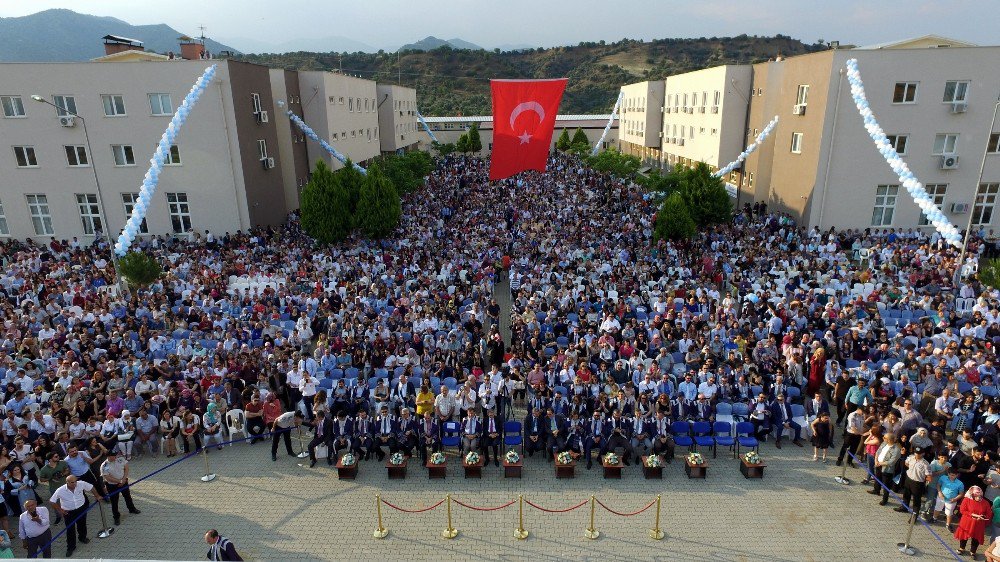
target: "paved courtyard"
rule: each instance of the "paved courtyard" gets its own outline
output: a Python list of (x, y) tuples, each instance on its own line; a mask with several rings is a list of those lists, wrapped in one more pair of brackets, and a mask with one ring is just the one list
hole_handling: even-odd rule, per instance
[[(599, 465), (590, 471), (578, 466), (575, 480), (555, 480), (553, 467), (538, 457), (527, 459), (523, 481), (502, 479), (502, 468), (486, 467), (483, 480), (465, 480), (456, 458), (450, 458), (447, 480), (429, 480), (423, 466), (411, 466), (407, 480), (388, 481), (382, 463), (362, 462), (358, 481), (338, 481), (336, 471), (322, 462), (313, 469), (298, 466), (299, 460), (284, 456), (271, 463), (267, 443), (251, 446), (240, 444), (209, 455), (217, 480), (202, 484), (203, 464), (200, 457), (185, 461), (139, 484), (133, 492), (142, 515), (124, 514), (122, 526), (110, 537), (79, 546), (77, 558), (159, 559), (204, 560), (203, 532), (213, 526), (232, 539), (246, 558), (254, 560), (329, 560), (406, 558), (416, 560), (466, 559), (473, 556), (490, 560), (555, 559), (592, 560), (627, 558), (642, 560), (905, 560), (894, 548), (906, 531), (905, 516), (880, 507), (857, 484), (845, 488), (834, 482), (838, 467), (811, 462), (810, 449), (765, 445), (761, 453), (769, 464), (765, 480), (745, 480), (739, 473), (738, 462), (725, 454), (711, 461), (707, 481), (687, 480), (679, 460), (666, 467), (663, 480), (643, 480), (640, 467), (627, 467), (622, 481), (603, 480)], [(384, 540), (374, 540), (376, 492), (395, 505), (411, 509), (429, 506), (451, 493), (453, 497), (474, 506), (495, 507), (520, 495), (548, 509), (566, 508), (585, 500), (592, 494), (616, 511), (629, 512), (643, 507), (659, 493), (663, 495), (662, 526), (667, 536), (660, 542), (646, 536), (653, 523), (654, 509), (634, 517), (617, 517), (597, 507), (596, 528), (602, 533), (598, 541), (584, 538), (590, 512), (586, 506), (566, 514), (549, 514), (524, 506), (529, 539), (520, 542), (511, 535), (517, 523), (517, 504), (500, 511), (476, 512), (453, 504), (454, 525), (461, 533), (452, 541), (440, 537), (446, 525), (445, 505), (423, 514), (404, 514), (384, 507), (384, 521), (391, 534)], [(913, 541), (921, 559), (950, 560), (948, 552), (924, 529), (917, 527)], [(133, 462), (133, 480), (167, 464), (163, 457)], [(99, 518), (95, 510), (88, 521), (96, 530)], [(64, 554), (64, 540), (59, 538), (55, 555)], [(857, 478), (862, 472), (848, 469)]]

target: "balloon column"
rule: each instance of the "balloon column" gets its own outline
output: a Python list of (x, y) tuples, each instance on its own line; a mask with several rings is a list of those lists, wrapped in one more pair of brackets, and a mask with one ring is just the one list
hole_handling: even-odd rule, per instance
[(624, 92), (620, 92), (615, 104), (608, 122), (600, 138), (592, 150), (592, 156), (595, 156), (598, 152), (610, 130), (617, 115), (621, 103), (623, 99)]
[[(320, 137), (297, 115), (291, 111), (286, 109), (286, 114), (292, 122), (294, 122), (307, 137), (316, 142), (337, 160), (346, 165), (348, 158), (337, 150), (331, 145)], [(352, 162), (354, 168), (364, 175), (368, 174), (366, 169)], [(279, 99), (278, 105), (283, 108), (285, 107), (285, 102)]]
[(150, 162), (150, 166), (144, 177), (139, 193), (131, 214), (113, 249), (118, 256), (124, 256), (138, 233), (157, 186), (160, 174), (169, 154), (171, 147), (176, 141), (178, 135), (190, 112), (212, 80), (217, 70), (217, 65), (213, 65), (205, 69), (203, 74), (192, 87), (176, 111), (162, 136)]
[(960, 232), (941, 211), (889, 141), (870, 108), (856, 59), (849, 59), (846, 63), (846, 73), (851, 89), (851, 93), (858, 110), (863, 119), (865, 128), (878, 149), (916, 203), (925, 217), (931, 222), (946, 241), (957, 247), (962, 247), (962, 237)]
[(419, 112), (416, 112), (416, 116), (433, 142), (438, 142), (436, 137), (428, 125), (425, 120)]
[(779, 117), (775, 116), (764, 128), (758, 135), (752, 144), (747, 146), (745, 150), (738, 155), (737, 159), (715, 172), (712, 176), (719, 177), (723, 177), (739, 166), (746, 158), (756, 150), (771, 133), (774, 129), (779, 121)]

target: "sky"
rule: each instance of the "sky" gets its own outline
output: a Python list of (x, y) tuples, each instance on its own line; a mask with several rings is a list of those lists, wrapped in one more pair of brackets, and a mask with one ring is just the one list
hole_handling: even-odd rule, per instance
[(277, 4), (272, 0), (65, 0), (0, 0), (0, 17), (22, 16), (49, 8), (64, 8), (95, 15), (116, 17), (133, 24), (164, 23), (193, 36), (203, 24), (207, 35), (241, 50), (252, 50), (238, 43), (279, 45), (297, 40), (313, 40), (339, 36), (389, 51), (432, 34), (442, 39), (460, 38), (488, 48), (506, 45), (550, 46), (573, 45), (583, 41), (685, 37), (785, 34), (809, 43), (820, 39), (863, 45), (934, 33), (979, 44), (997, 44), (996, 31), (1000, 16), (996, 0), (835, 0), (827, 3), (816, 0), (541, 0), (301, 0)]

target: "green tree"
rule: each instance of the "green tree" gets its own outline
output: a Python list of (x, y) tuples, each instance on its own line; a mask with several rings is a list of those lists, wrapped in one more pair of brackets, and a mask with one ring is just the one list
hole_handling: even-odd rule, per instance
[(657, 213), (654, 223), (654, 243), (663, 240), (680, 240), (692, 238), (697, 233), (697, 228), (686, 203), (679, 193), (672, 193), (663, 203)]
[(375, 239), (383, 238), (391, 234), (398, 224), (402, 214), (400, 198), (398, 193), (387, 176), (383, 172), (379, 164), (375, 163), (368, 168), (368, 172), (363, 183), (356, 214), (357, 224), (359, 228), (367, 237)]
[(588, 138), (582, 129), (583, 128), (578, 128), (575, 132), (572, 138), (571, 143), (572, 148), (581, 148), (584, 150), (590, 150), (590, 142)]
[(301, 224), (304, 231), (311, 237), (324, 244), (328, 244), (345, 239), (351, 231), (352, 215), (350, 196), (340, 174), (332, 172), (325, 162), (319, 160), (310, 180), (303, 190), (300, 199)]
[(432, 146), (437, 152), (439, 156), (446, 156), (456, 151), (457, 149), (455, 143), (441, 143), (436, 141), (432, 141)]
[(468, 134), (462, 134), (456, 143), (456, 148), (458, 152), (462, 153), (466, 153), (470, 151), (470, 142)]
[(980, 260), (977, 275), (978, 280), (983, 284), (989, 287), (995, 288), (1000, 287), (1000, 259), (994, 258), (990, 259)]
[(681, 170), (676, 167), (664, 173), (655, 168), (649, 175), (642, 177), (640, 183), (648, 189), (668, 196), (678, 189), (682, 173)]
[(145, 253), (137, 251), (130, 251), (126, 255), (119, 259), (119, 270), (122, 276), (127, 280), (129, 284), (139, 287), (147, 287), (157, 280), (162, 275), (162, 269), (158, 261), (153, 257)]
[(349, 203), (347, 208), (350, 216), (353, 216), (357, 207), (362, 187), (365, 177), (354, 165), (349, 157), (344, 166), (335, 172), (335, 174), (348, 195), (348, 199)]
[(558, 138), (556, 142), (556, 149), (559, 151), (564, 152), (568, 150), (571, 145), (571, 141), (567, 130), (564, 128), (561, 134)]
[[(613, 176), (626, 179), (635, 177), (641, 165), (641, 161), (635, 156), (622, 154), (616, 148), (611, 148), (592, 156), (588, 155), (584, 157), (588, 166), (597, 171), (607, 173)], [(577, 150), (578, 145), (573, 144), (573, 151)]]
[(483, 146), (477, 124), (473, 124), (468, 131), (469, 147), (469, 151), (475, 154), (481, 153)]
[(677, 190), (687, 205), (692, 217), (699, 227), (728, 222), (732, 216), (732, 201), (725, 189), (723, 180), (712, 175), (711, 169), (704, 163), (700, 163), (694, 167), (686, 169), (680, 172), (680, 179)]

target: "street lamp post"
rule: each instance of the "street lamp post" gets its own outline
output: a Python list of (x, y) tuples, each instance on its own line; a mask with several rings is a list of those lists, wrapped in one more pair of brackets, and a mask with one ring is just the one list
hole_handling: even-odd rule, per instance
[(986, 146), (984, 152), (977, 182), (975, 185), (974, 198), (970, 210), (964, 238), (954, 278), (955, 291), (958, 291), (962, 278), (962, 272), (968, 244), (973, 223), (976, 201), (979, 187), (982, 183), (987, 157), (989, 153), (989, 143), (993, 133), (997, 117), (998, 110), (1000, 110), (1000, 94), (995, 104), (987, 136)]
[(116, 278), (115, 283), (124, 296), (125, 290), (123, 286), (119, 263), (118, 259), (114, 251), (114, 246), (110, 232), (110, 225), (107, 216), (107, 211), (103, 197), (101, 186), (97, 172), (94, 156), (89, 137), (86, 120), (84, 117), (69, 109), (60, 107), (49, 101), (38, 94), (30, 96), (35, 101), (49, 105), (80, 120), (83, 126), (87, 151), (94, 177), (97, 191), (98, 201), (101, 210), (102, 232), (107, 241)]

